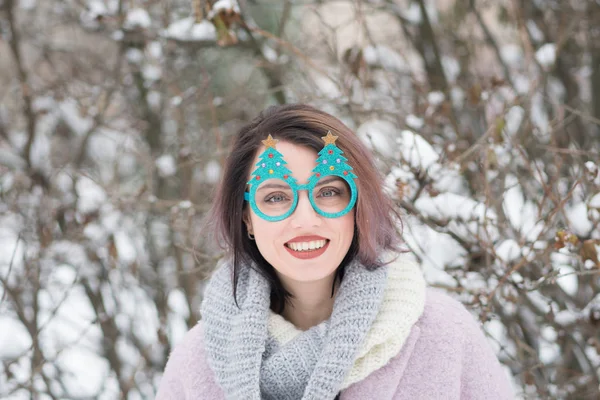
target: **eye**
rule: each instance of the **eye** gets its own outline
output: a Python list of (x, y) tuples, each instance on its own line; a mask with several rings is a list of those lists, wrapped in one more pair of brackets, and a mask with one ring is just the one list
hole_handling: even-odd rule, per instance
[(285, 201), (288, 200), (288, 196), (287, 196), (283, 193), (273, 193), (269, 195), (265, 198), (265, 202), (274, 204), (276, 203), (280, 203)]
[(340, 190), (336, 188), (332, 187), (326, 187), (328, 188), (324, 188), (319, 192), (319, 196), (322, 197), (334, 197), (340, 195)]

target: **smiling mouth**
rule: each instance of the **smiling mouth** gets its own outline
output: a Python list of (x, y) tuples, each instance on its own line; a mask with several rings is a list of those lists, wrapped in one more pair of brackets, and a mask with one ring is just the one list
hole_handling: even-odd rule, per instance
[(326, 246), (329, 241), (327, 238), (322, 240), (318, 240), (303, 242), (291, 242), (285, 243), (285, 247), (295, 252), (309, 252), (313, 251), (318, 250)]
[(317, 240), (301, 242), (287, 242), (284, 246), (288, 253), (295, 258), (302, 260), (306, 260), (315, 259), (319, 257), (325, 253), (329, 246), (331, 240), (325, 239), (320, 239), (322, 240)]

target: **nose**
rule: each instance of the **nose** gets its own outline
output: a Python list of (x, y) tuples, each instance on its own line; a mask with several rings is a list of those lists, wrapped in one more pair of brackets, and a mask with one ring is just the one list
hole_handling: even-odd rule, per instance
[(307, 191), (299, 191), (298, 196), (298, 202), (296, 208), (290, 217), (290, 220), (293, 228), (312, 227), (320, 226), (321, 222), (321, 217), (312, 206), (309, 199)]

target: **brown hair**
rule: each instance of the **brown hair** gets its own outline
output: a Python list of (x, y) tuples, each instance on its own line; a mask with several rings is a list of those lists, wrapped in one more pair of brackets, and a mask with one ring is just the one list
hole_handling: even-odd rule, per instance
[(368, 268), (376, 268), (382, 265), (380, 257), (387, 250), (398, 251), (400, 242), (395, 225), (400, 219), (390, 199), (383, 191), (383, 180), (374, 163), (371, 153), (354, 133), (337, 118), (307, 105), (297, 104), (270, 107), (262, 112), (251, 122), (241, 128), (235, 137), (231, 152), (226, 162), (223, 175), (207, 219), (216, 234), (217, 242), (228, 251), (233, 263), (235, 289), (241, 263), (255, 264), (272, 285), (271, 307), (276, 312), (281, 313), (290, 294), (284, 290), (273, 268), (262, 256), (255, 243), (248, 238), (245, 224), (243, 220), (245, 204), (244, 194), (257, 151), (270, 133), (276, 139), (308, 147), (318, 152), (323, 149), (324, 143), (321, 138), (330, 131), (340, 139), (335, 143), (343, 152), (354, 172), (358, 177), (355, 182), (359, 191), (355, 209), (355, 228), (354, 237), (348, 252), (336, 272), (336, 278), (342, 279), (345, 266), (355, 258)]

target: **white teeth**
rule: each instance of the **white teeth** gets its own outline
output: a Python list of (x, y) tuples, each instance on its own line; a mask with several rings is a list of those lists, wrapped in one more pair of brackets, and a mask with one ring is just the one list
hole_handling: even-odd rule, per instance
[(295, 251), (302, 251), (313, 250), (318, 249), (323, 247), (328, 242), (325, 240), (316, 240), (318, 241), (302, 242), (296, 242), (288, 243), (287, 246), (291, 249)]

